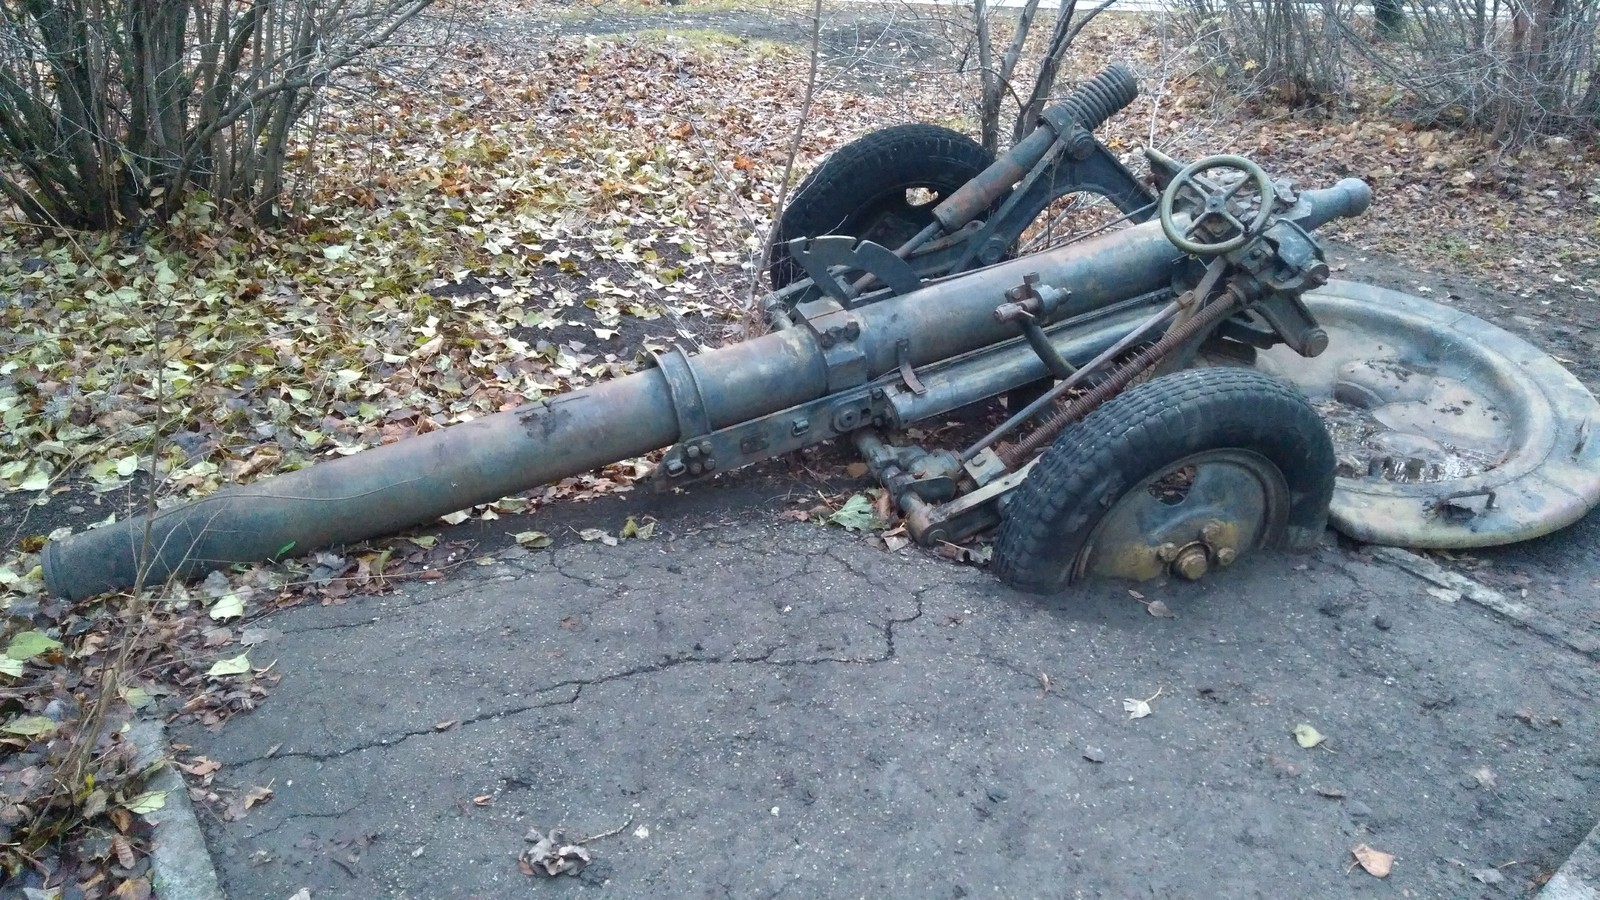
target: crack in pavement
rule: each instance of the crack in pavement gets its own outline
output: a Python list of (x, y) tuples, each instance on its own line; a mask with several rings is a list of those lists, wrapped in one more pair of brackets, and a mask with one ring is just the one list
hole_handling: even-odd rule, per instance
[(246, 835), (248, 839), (257, 841), (287, 826), (296, 820), (317, 819), (337, 819), (351, 814), (357, 811), (361, 807), (352, 807), (352, 808), (330, 812), (297, 812), (289, 814), (273, 826), (262, 831)]
[[(896, 658), (894, 628), (919, 620), (924, 614), (922, 595), (932, 586), (917, 589), (912, 596), (917, 610), (910, 615), (869, 624), (883, 634), (884, 650), (883, 655), (850, 657), (824, 656), (782, 660), (772, 659), (783, 646), (771, 647), (756, 655), (721, 657), (685, 655), (588, 679), (569, 679), (534, 691), (534, 696), (544, 696), (570, 688), (570, 695), (558, 699), (498, 710), (458, 721), (456, 725), (462, 728), (485, 722), (495, 721), (543, 709), (575, 705), (581, 698), (585, 690), (619, 680), (652, 675), (686, 665), (764, 665), (784, 668), (827, 664), (870, 665), (888, 662)], [(326, 762), (371, 749), (391, 749), (415, 737), (442, 733), (437, 727), (402, 732), (330, 752), (294, 751), (230, 761), (226, 764), (236, 766), (262, 763), (274, 759), (302, 759), (318, 762)]]

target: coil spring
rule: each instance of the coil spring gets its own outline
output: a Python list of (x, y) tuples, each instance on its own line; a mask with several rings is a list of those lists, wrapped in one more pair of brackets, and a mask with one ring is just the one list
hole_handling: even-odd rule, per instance
[(1084, 128), (1093, 131), (1115, 114), (1133, 101), (1138, 95), (1138, 86), (1136, 78), (1128, 68), (1119, 63), (1111, 65), (1077, 88), (1061, 102), (1063, 106), (1071, 110), (1074, 120)]

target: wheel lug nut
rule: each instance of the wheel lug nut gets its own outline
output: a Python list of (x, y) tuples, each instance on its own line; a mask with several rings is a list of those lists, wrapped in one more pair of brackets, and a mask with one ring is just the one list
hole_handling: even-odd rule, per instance
[(1216, 556), (1218, 563), (1224, 566), (1230, 565), (1237, 557), (1237, 553), (1233, 548), (1227, 547), (1216, 550)]
[(1201, 534), (1203, 539), (1208, 542), (1214, 543), (1222, 537), (1223, 533), (1223, 526), (1220, 522), (1212, 521), (1206, 524), (1202, 529)]
[(1156, 551), (1157, 558), (1163, 562), (1172, 562), (1178, 555), (1178, 546), (1170, 542), (1161, 544)]

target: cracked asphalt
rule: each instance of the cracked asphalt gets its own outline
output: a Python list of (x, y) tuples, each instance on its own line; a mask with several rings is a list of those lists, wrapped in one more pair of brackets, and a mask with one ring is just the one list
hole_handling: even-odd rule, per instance
[[(1046, 600), (1010, 591), (986, 574), (909, 549), (887, 554), (840, 530), (776, 522), (749, 481), (727, 489), (589, 505), (574, 515), (614, 529), (625, 513), (661, 516), (657, 537), (606, 548), (563, 530), (549, 551), (491, 550), (492, 564), (466, 566), (447, 580), (331, 607), (289, 609), (264, 623), (284, 633), (252, 653), (284, 678), (261, 708), (214, 733), (193, 725), (174, 728), (173, 740), (224, 764), (216, 783), (233, 789), (270, 785), (274, 797), (235, 823), (201, 813), (224, 887), (233, 898), (324, 897), (499, 897), (604, 890), (623, 897), (1523, 896), (1585, 836), (1600, 805), (1596, 662), (1466, 602), (1444, 603), (1415, 578), (1332, 541), (1310, 557), (1256, 557), (1202, 583), (1139, 586), (1177, 614), (1155, 619), (1121, 584), (1099, 584)], [(577, 878), (524, 876), (516, 860), (534, 826), (579, 838), (622, 829), (587, 845), (596, 861)], [(1393, 874), (1382, 882), (1351, 866), (1350, 848), (1363, 843), (1396, 855)], [(1300, 749), (1290, 732), (1304, 722), (1328, 736), (1324, 747)], [(1122, 700), (1151, 698), (1152, 716), (1130, 720)]]

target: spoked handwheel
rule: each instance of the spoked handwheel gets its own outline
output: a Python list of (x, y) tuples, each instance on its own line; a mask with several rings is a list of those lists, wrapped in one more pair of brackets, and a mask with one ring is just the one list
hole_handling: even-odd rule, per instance
[[(1234, 155), (1216, 155), (1203, 158), (1183, 168), (1165, 188), (1160, 199), (1159, 217), (1164, 233), (1175, 246), (1187, 253), (1203, 258), (1220, 255), (1242, 247), (1266, 226), (1272, 214), (1275, 194), (1271, 179), (1260, 166), (1246, 158)], [(1185, 225), (1180, 226), (1175, 217), (1180, 200), (1187, 208), (1191, 216)]]
[(1309, 549), (1321, 538), (1334, 486), (1334, 450), (1321, 419), (1304, 397), (1282, 381), (1250, 369), (1211, 368), (1182, 371), (1133, 387), (1063, 432), (1008, 501), (994, 551), (998, 577), (1019, 589), (1048, 594), (1089, 576), (1144, 580), (1168, 574), (1193, 580), (1250, 552), (1267, 549)]

